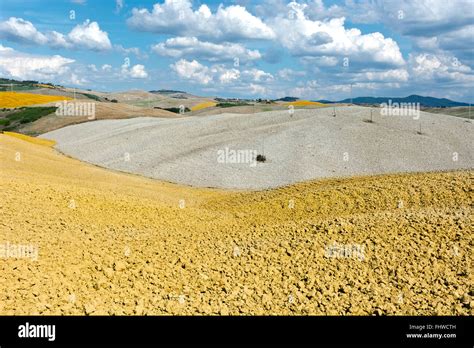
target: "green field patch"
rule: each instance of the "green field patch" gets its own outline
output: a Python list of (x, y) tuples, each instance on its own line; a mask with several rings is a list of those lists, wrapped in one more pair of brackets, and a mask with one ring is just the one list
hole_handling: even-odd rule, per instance
[[(14, 129), (20, 125), (30, 123), (35, 121), (39, 119), (44, 116), (48, 115), (55, 112), (57, 108), (55, 107), (23, 107), (6, 115), (5, 119), (0, 120), (0, 127), (6, 127), (10, 130)], [(6, 131), (6, 128), (2, 129)]]

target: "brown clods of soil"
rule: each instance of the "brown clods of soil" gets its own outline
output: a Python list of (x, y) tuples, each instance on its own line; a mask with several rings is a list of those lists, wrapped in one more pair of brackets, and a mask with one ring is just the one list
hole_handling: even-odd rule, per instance
[[(0, 315), (7, 315), (151, 315), (162, 314), (225, 315), (258, 314), (371, 315), (474, 315), (472, 273), (473, 227), (473, 171), (379, 176), (314, 181), (261, 192), (236, 192), (185, 187), (106, 170), (58, 154), (54, 149), (5, 135), (0, 135), (0, 274)], [(19, 254), (18, 246), (30, 246), (38, 252), (36, 261), (32, 254)]]

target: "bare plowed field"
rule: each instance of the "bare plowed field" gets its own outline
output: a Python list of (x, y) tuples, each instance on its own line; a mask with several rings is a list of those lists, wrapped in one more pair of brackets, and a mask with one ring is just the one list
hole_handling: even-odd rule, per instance
[[(443, 315), (474, 315), (472, 265), (473, 236), (473, 171), (378, 176), (311, 181), (267, 191), (241, 192), (192, 188), (102, 169), (61, 155), (52, 148), (0, 134), (0, 246), (4, 252), (0, 256), (0, 314), (86, 314), (90, 315), (107, 314), (313, 314), (392, 315), (396, 314)], [(12, 256), (12, 245), (29, 245), (37, 249), (37, 258)]]

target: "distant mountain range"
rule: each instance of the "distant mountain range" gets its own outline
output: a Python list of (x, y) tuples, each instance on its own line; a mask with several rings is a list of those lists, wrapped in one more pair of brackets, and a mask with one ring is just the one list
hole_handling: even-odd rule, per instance
[[(410, 96), (401, 98), (395, 97), (361, 97), (353, 98), (351, 103), (360, 105), (371, 104), (376, 104), (389, 103), (389, 99), (393, 103), (419, 103), (423, 107), (448, 107), (469, 106), (469, 103), (457, 102), (444, 98), (438, 98), (416, 95), (410, 95)], [(317, 102), (326, 103), (350, 103), (351, 99), (349, 98), (343, 100), (337, 101), (321, 100), (317, 100)]]
[(282, 98), (274, 100), (277, 101), (292, 102), (299, 100), (299, 98), (294, 97), (290, 97), (289, 96)]

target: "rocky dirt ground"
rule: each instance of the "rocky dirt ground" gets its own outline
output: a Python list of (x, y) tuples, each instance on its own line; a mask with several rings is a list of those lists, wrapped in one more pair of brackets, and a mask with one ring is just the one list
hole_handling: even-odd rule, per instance
[[(473, 238), (473, 171), (378, 176), (314, 181), (261, 192), (241, 192), (191, 188), (102, 169), (61, 155), (52, 148), (0, 134), (0, 244), (30, 244), (39, 248), (38, 261), (26, 258), (0, 258), (0, 314), (130, 315), (177, 314), (217, 315), (240, 314), (391, 315), (474, 315), (472, 262)], [(332, 245), (347, 247), (359, 253), (331, 254), (327, 248)]]

